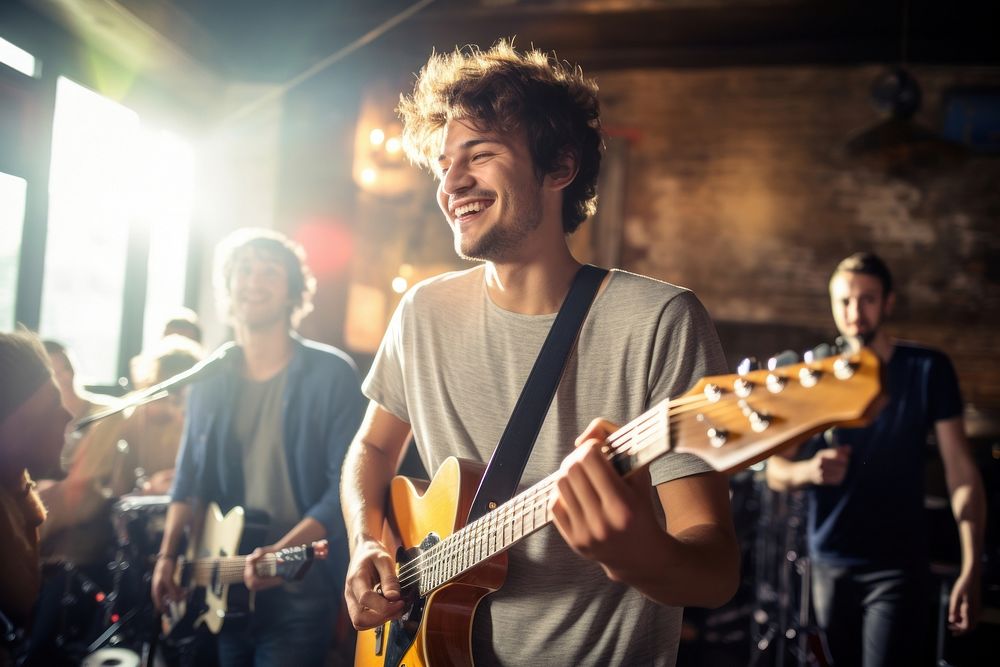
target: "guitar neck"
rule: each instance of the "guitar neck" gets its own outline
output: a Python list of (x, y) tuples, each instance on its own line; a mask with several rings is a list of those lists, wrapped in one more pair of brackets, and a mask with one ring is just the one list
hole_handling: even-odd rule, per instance
[[(221, 557), (201, 558), (181, 564), (191, 585), (199, 586), (228, 585), (242, 583), (244, 579), (243, 575), (247, 556), (232, 556), (230, 557)], [(256, 572), (258, 576), (264, 577), (277, 576), (277, 558), (272, 554), (265, 554), (256, 565)]]
[[(718, 376), (703, 379), (684, 396), (660, 403), (607, 437), (604, 453), (620, 475), (628, 476), (668, 452), (693, 453), (718, 471), (731, 472), (761, 460), (782, 447), (837, 424), (859, 425), (872, 417), (880, 406), (881, 371), (878, 359), (870, 350), (774, 370), (755, 371), (739, 376)], [(451, 534), (400, 567), (399, 577), (404, 586), (416, 585), (423, 596), (514, 545), (551, 522), (550, 501), (556, 490), (557, 473), (553, 473), (482, 517)]]
[[(301, 578), (312, 561), (326, 559), (330, 551), (327, 540), (318, 540), (311, 544), (285, 548), (276, 552), (264, 554), (257, 562), (255, 568), (257, 575), (261, 577), (272, 577), (279, 576), (289, 581)], [(204, 586), (229, 585), (242, 582), (247, 556), (230, 556), (200, 558), (180, 563), (181, 573), (181, 581), (189, 585)]]
[[(506, 550), (521, 540), (552, 522), (553, 516), (549, 509), (551, 497), (556, 493), (557, 473), (553, 473), (490, 512), (447, 537), (418, 559), (403, 566), (400, 571), (401, 580), (406, 581), (409, 568), (419, 571), (419, 593), (425, 595), (481, 563)], [(605, 453), (621, 475), (627, 476), (669, 451), (668, 425), (669, 401), (664, 401), (609, 436)], [(428, 555), (433, 563), (420, 563)]]

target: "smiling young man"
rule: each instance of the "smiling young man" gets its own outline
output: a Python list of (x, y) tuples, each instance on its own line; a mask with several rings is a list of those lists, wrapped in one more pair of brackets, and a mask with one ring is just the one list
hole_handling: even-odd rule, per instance
[(836, 429), (802, 447), (801, 460), (790, 460), (796, 453), (786, 451), (768, 461), (768, 485), (779, 490), (807, 488), (809, 495), (808, 539), (813, 566), (813, 599), (819, 624), (825, 630), (830, 651), (837, 664), (873, 666), (918, 664), (926, 604), (925, 582), (928, 572), (927, 537), (924, 518), (924, 454), (928, 429), (933, 429), (943, 461), (962, 550), (962, 567), (951, 593), (948, 621), (954, 634), (964, 633), (974, 627), (979, 610), (980, 558), (985, 520), (984, 491), (964, 434), (961, 397), (955, 372), (947, 356), (936, 350), (893, 339), (883, 326), (896, 304), (891, 274), (882, 260), (873, 253), (858, 253), (843, 260), (832, 275), (829, 288), (833, 316), (838, 330), (850, 349), (870, 346), (885, 366), (889, 401), (870, 426), (860, 429)]
[[(433, 474), (448, 456), (487, 462), (579, 266), (565, 240), (594, 210), (602, 141), (595, 83), (575, 68), (535, 51), (520, 53), (503, 41), (486, 52), (473, 48), (431, 57), (400, 109), (408, 155), (438, 176), (438, 203), (453, 233), (456, 252), (478, 266), (429, 279), (408, 291), (396, 312), (363, 388), (372, 403), (345, 460), (342, 499), (353, 555), (344, 592), (356, 628), (372, 628), (405, 611), (392, 555), (380, 540), (387, 487), (411, 434), (425, 466)], [(522, 489), (559, 470), (558, 493), (551, 508), (555, 523), (511, 547), (505, 586), (478, 604), (471, 634), (472, 655), (478, 664), (674, 664), (683, 605), (718, 606), (732, 595), (738, 579), (738, 551), (731, 522), (726, 479), (695, 458), (669, 454), (651, 465), (650, 472), (622, 481), (600, 451), (605, 435), (662, 399), (682, 393), (703, 375), (724, 371), (724, 360), (713, 325), (697, 298), (689, 290), (625, 272), (611, 271), (593, 303), (522, 476)]]
[[(163, 539), (152, 582), (154, 600), (159, 607), (181, 595), (172, 578), (184, 530), (209, 501), (218, 502), (224, 512), (235, 506), (266, 512), (270, 520), (266, 541), (249, 557), (243, 581), (255, 593), (254, 612), (248, 625), (225, 623), (219, 638), (219, 655), (222, 665), (322, 665), (331, 640), (346, 561), (346, 543), (338, 496), (341, 466), (345, 451), (365, 409), (354, 363), (340, 350), (297, 337), (292, 328), (310, 309), (315, 283), (300, 246), (275, 231), (241, 228), (221, 243), (216, 255), (216, 286), (234, 331), (240, 353), (227, 370), (192, 386)], [(253, 565), (265, 553), (322, 539), (330, 541), (330, 558), (310, 570), (302, 582), (284, 583), (279, 579), (257, 577)]]

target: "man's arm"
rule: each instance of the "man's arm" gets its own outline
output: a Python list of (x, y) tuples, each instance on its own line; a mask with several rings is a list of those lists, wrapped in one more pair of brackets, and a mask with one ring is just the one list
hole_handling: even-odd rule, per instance
[(645, 470), (624, 480), (616, 473), (601, 450), (604, 439), (616, 428), (608, 421), (595, 421), (578, 439), (579, 447), (564, 461), (551, 507), (556, 526), (570, 547), (582, 555), (601, 564), (609, 578), (629, 584), (651, 599), (662, 604), (715, 607), (725, 603), (735, 592), (739, 579), (739, 550), (730, 513), (728, 484), (724, 475), (712, 472), (682, 478), (657, 486), (658, 499), (664, 510), (666, 525), (660, 525), (652, 504), (649, 475)]
[(258, 575), (256, 568), (257, 564), (266, 553), (273, 553), (287, 547), (295, 547), (305, 544), (309, 544), (327, 537), (328, 533), (326, 526), (308, 515), (301, 520), (275, 543), (271, 545), (257, 548), (247, 557), (244, 567), (244, 583), (250, 591), (260, 591), (280, 585), (286, 581), (282, 576), (266, 577)]
[(385, 512), (385, 501), (389, 486), (404, 448), (410, 437), (410, 425), (372, 401), (359, 430), (348, 450), (343, 469), (341, 483), (341, 501), (351, 554), (345, 586), (345, 596), (350, 617), (357, 630), (377, 627), (403, 610), (400, 587), (395, 571), (395, 559), (381, 541)]
[[(314, 504), (306, 510), (305, 517), (313, 520), (325, 528), (325, 534), (316, 538), (326, 537), (332, 541), (343, 538), (343, 522), (340, 501), (341, 478), (346, 452), (357, 432), (367, 406), (367, 401), (361, 391), (355, 368), (343, 366), (338, 369), (339, 377), (330, 400), (331, 404), (322, 452), (317, 452), (316, 465), (326, 464), (326, 490)], [(296, 540), (303, 535), (292, 535)]]
[(846, 474), (850, 455), (850, 446), (843, 445), (837, 447), (822, 449), (809, 459), (801, 461), (791, 461), (800, 447), (795, 447), (777, 453), (768, 459), (766, 470), (766, 481), (769, 488), (775, 491), (788, 491), (800, 489), (812, 485), (838, 485), (842, 483)]
[(983, 485), (969, 448), (965, 435), (962, 416), (956, 417), (935, 422), (935, 432), (945, 469), (946, 482), (949, 490), (952, 510), (958, 526), (962, 557), (962, 567), (951, 593), (949, 609), (949, 627), (955, 634), (962, 634), (972, 629), (978, 620), (980, 599), (981, 557), (986, 516), (986, 506)]
[(177, 559), (186, 528), (191, 525), (195, 511), (189, 502), (173, 501), (168, 507), (164, 525), (164, 532), (154, 570), (151, 585), (152, 598), (157, 609), (164, 609), (167, 602), (181, 599), (182, 592), (174, 580)]
[(279, 585), (285, 581), (282, 577), (259, 577), (255, 568), (262, 555), (288, 547), (294, 547), (324, 539), (330, 540), (331, 548), (337, 548), (338, 541), (344, 538), (340, 502), (341, 475), (347, 448), (358, 428), (366, 403), (353, 367), (339, 366), (337, 370), (339, 374), (333, 388), (323, 442), (317, 444), (315, 465), (319, 465), (321, 456), (326, 468), (326, 489), (313, 505), (306, 510), (305, 515), (296, 525), (273, 544), (255, 549), (248, 557), (244, 571), (244, 584), (251, 590), (261, 590)]

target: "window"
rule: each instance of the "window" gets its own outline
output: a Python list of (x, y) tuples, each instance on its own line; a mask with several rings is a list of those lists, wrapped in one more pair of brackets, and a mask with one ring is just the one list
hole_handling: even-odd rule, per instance
[[(158, 338), (167, 317), (184, 302), (187, 251), (194, 185), (194, 160), (192, 148), (175, 135), (144, 129), (137, 113), (61, 76), (57, 83), (49, 190), (49, 218), (39, 330), (44, 337), (60, 340), (76, 353), (80, 378), (86, 384), (114, 384), (121, 366), (123, 325), (133, 341), (141, 337), (145, 348)], [(143, 241), (130, 244), (130, 239), (148, 239), (148, 255), (134, 258), (146, 275), (146, 294), (132, 294), (144, 303), (125, 303), (128, 252), (146, 251)], [(144, 332), (137, 331), (139, 309), (144, 309)]]
[(37, 61), (33, 55), (8, 41), (0, 37), (0, 62), (30, 77), (35, 77), (38, 73)]
[(140, 188), (142, 207), (137, 218), (149, 228), (150, 247), (148, 266), (143, 338), (143, 349), (151, 349), (153, 343), (160, 338), (164, 324), (184, 302), (187, 251), (194, 185), (194, 160), (191, 148), (177, 137), (164, 132), (146, 134), (145, 139), (143, 184)]
[(0, 172), (0, 331), (12, 331), (15, 324), (15, 305), (22, 231), (24, 222), (26, 183), (24, 179), (6, 174)]
[(43, 337), (57, 339), (74, 351), (79, 363), (78, 373), (83, 383), (112, 384), (117, 377), (130, 214), (136, 179), (135, 149), (139, 128), (137, 113), (61, 76), (57, 83), (49, 190), (49, 217), (39, 330)]

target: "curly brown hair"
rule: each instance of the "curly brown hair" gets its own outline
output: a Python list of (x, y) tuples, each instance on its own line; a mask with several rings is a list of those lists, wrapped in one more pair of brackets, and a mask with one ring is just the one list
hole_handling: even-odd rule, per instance
[(229, 283), (238, 256), (248, 249), (280, 261), (286, 270), (291, 308), (288, 319), (292, 326), (297, 326), (300, 321), (313, 310), (313, 300), (316, 290), (316, 280), (307, 263), (304, 248), (297, 242), (274, 230), (261, 228), (238, 228), (217, 244), (214, 261), (213, 280), (217, 299), (222, 313), (229, 314)]
[(577, 175), (564, 192), (562, 221), (565, 233), (572, 233), (596, 208), (596, 189), (603, 145), (596, 82), (584, 76), (581, 68), (534, 49), (524, 52), (516, 51), (511, 40), (501, 40), (485, 52), (471, 45), (446, 54), (433, 53), (419, 74), (412, 95), (402, 95), (397, 111), (403, 123), (403, 145), (411, 161), (428, 169), (436, 162), (441, 130), (452, 119), (465, 119), (478, 129), (505, 133), (524, 129), (536, 172), (539, 176), (554, 172), (567, 153), (573, 157), (578, 169)]

